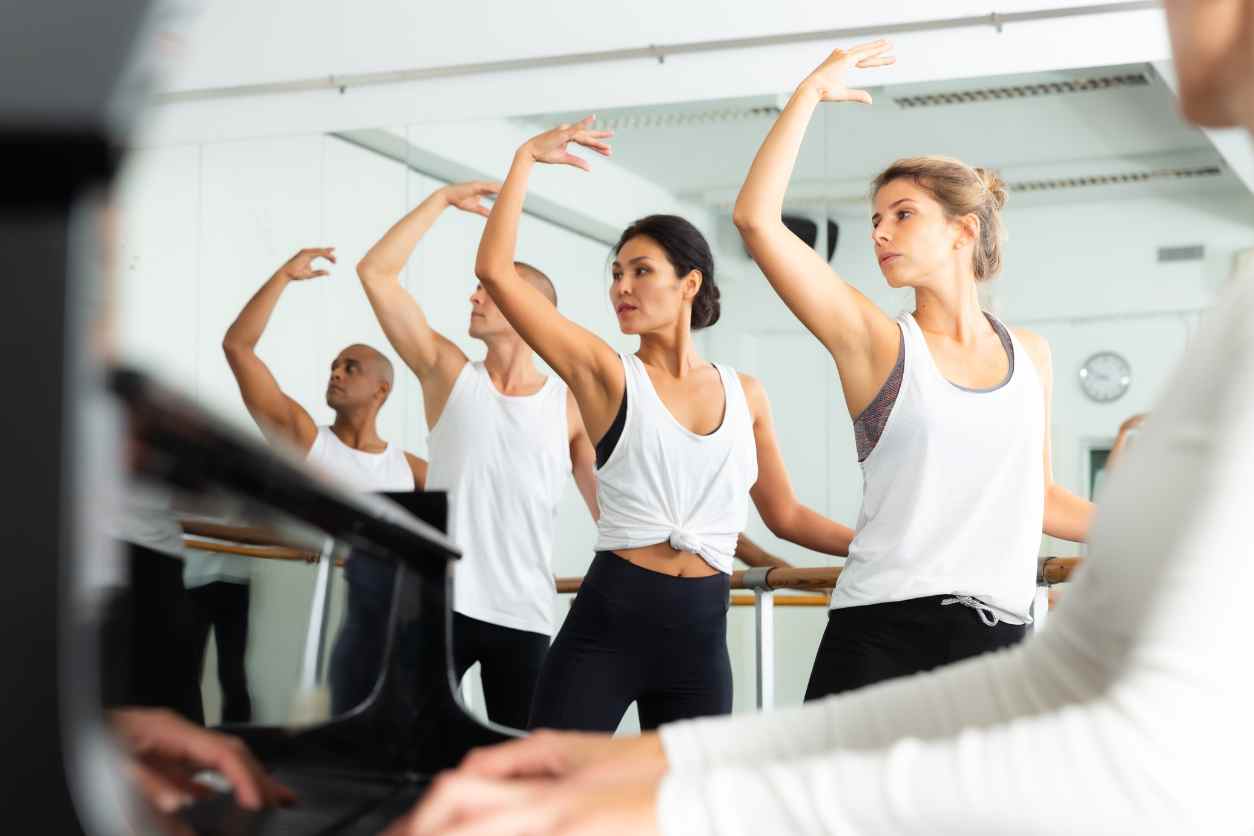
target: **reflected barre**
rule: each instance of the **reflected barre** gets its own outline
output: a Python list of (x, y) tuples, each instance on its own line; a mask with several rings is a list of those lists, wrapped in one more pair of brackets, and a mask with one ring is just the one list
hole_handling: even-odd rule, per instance
[[(319, 558), (318, 552), (303, 548), (269, 529), (252, 526), (238, 526), (194, 519), (185, 518), (180, 520), (184, 533), (184, 544), (188, 549), (252, 558), (316, 564)], [(336, 565), (343, 567), (343, 559), (337, 559)]]

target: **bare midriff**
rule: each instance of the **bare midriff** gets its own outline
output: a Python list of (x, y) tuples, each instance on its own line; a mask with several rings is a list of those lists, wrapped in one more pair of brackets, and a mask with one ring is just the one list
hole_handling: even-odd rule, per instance
[(675, 577), (707, 577), (718, 574), (717, 570), (695, 553), (674, 549), (667, 541), (653, 545), (630, 549), (613, 549), (613, 554), (635, 565), (648, 570)]

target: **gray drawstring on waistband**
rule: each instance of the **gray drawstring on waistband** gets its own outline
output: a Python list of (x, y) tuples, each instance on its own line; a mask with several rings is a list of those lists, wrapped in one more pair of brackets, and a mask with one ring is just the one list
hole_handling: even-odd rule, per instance
[(941, 600), (941, 606), (960, 604), (976, 610), (984, 624), (990, 627), (996, 626), (1001, 621), (996, 611), (989, 605), (972, 596), (964, 595), (958, 595)]

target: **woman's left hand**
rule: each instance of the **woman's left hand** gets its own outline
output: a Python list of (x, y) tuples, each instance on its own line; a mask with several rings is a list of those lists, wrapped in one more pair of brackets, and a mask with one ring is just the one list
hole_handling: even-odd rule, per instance
[(543, 163), (572, 165), (586, 171), (591, 169), (586, 160), (567, 151), (567, 145), (572, 142), (595, 151), (604, 156), (611, 155), (611, 148), (604, 140), (613, 136), (613, 131), (598, 131), (590, 130), (595, 117), (589, 116), (578, 122), (571, 124), (562, 124), (551, 130), (530, 139), (523, 147), (532, 160)]
[(660, 781), (657, 777), (613, 785), (601, 783), (590, 784), (576, 780), (505, 780), (485, 778), (460, 772), (446, 772), (437, 778), (419, 805), (385, 832), (384, 836), (424, 836), (442, 834), (449, 836), (539, 836), (546, 833), (567, 836), (649, 836), (658, 832), (656, 807)]

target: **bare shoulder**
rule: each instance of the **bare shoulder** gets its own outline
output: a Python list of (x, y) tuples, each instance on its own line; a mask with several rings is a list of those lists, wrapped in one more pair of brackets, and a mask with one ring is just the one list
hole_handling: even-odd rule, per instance
[(405, 451), (405, 456), (415, 480), (415, 488), (418, 490), (425, 490), (425, 486), (428, 469), (428, 461), (408, 451)]
[(1032, 331), (1021, 328), (1010, 328), (1012, 332), (1027, 351), (1040, 372), (1047, 373), (1052, 369), (1052, 355), (1049, 343), (1044, 337)]
[(737, 374), (749, 405), (751, 413), (755, 416), (759, 415), (769, 407), (769, 403), (764, 386), (757, 378), (739, 371)]
[(568, 386), (566, 392), (566, 412), (570, 438), (573, 440), (579, 436), (586, 434), (581, 412), (573, 392)]

